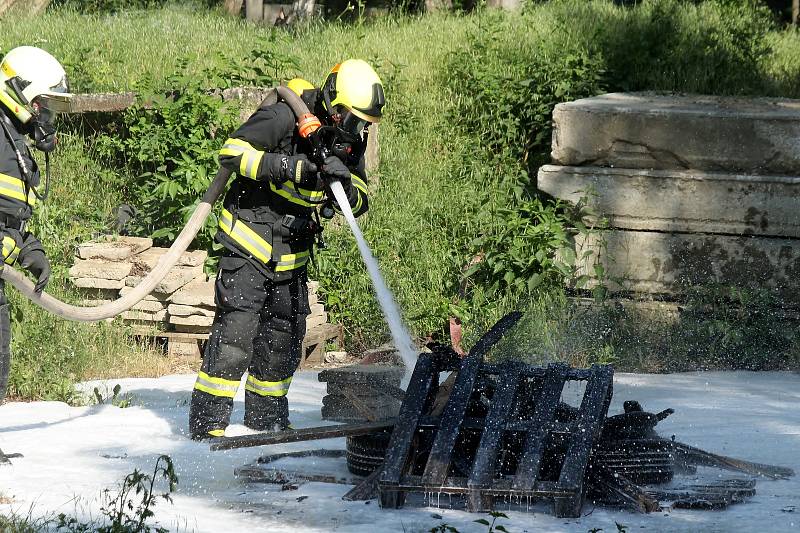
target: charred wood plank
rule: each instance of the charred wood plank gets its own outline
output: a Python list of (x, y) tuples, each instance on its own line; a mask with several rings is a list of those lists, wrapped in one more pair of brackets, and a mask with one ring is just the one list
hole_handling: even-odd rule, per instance
[(602, 422), (607, 414), (613, 379), (613, 371), (610, 366), (600, 365), (592, 365), (592, 373), (587, 385), (581, 405), (575, 428), (570, 438), (565, 460), (559, 477), (558, 484), (561, 488), (573, 490), (575, 495), (567, 498), (556, 498), (554, 506), (555, 514), (560, 517), (574, 517), (579, 516), (583, 498), (583, 481), (591, 452), (595, 441), (599, 436)]
[(462, 362), (455, 384), (442, 414), (439, 428), (434, 440), (423, 475), (423, 484), (430, 487), (435, 487), (443, 484), (446, 478), (451, 461), (452, 452), (458, 436), (461, 424), (464, 418), (482, 360), (480, 355), (470, 353)]
[(210, 440), (210, 450), (215, 451), (239, 448), (315, 440), (370, 434), (382, 430), (394, 428), (395, 420), (386, 421), (324, 426), (298, 429), (289, 431), (271, 432), (233, 437), (223, 437)]
[(595, 466), (591, 472), (591, 481), (596, 489), (598, 488), (605, 493), (612, 495), (619, 499), (625, 506), (639, 513), (648, 513), (658, 511), (660, 508), (659, 502), (638, 486), (623, 476), (613, 473), (605, 467)]
[(370, 475), (366, 477), (343, 496), (342, 499), (346, 501), (364, 501), (377, 498), (379, 494), (379, 490), (378, 483), (383, 467), (377, 467)]
[(477, 451), (468, 483), (469, 487), (474, 491), (470, 493), (470, 511), (486, 511), (491, 510), (491, 499), (482, 498), (481, 489), (490, 486), (494, 478), (501, 441), (508, 418), (512, 412), (517, 393), (522, 365), (518, 363), (507, 363), (504, 370), (499, 376), (498, 388), (495, 392), (486, 418), (486, 422)]
[[(402, 403), (395, 428), (391, 435), (382, 472), (380, 478), (381, 488), (395, 486), (399, 484), (411, 450), (412, 440), (416, 431), (433, 384), (433, 380), (438, 378), (438, 369), (431, 354), (422, 353), (418, 358), (407, 389), (405, 401)], [(387, 489), (387, 493), (381, 492), (381, 506), (391, 508), (402, 507), (403, 499), (399, 493)]]
[(784, 479), (794, 476), (795, 472), (790, 468), (772, 465), (751, 462), (708, 452), (701, 449), (678, 442), (669, 441), (676, 452), (683, 457), (679, 458), (691, 465), (704, 466), (711, 466), (734, 471), (776, 479)]
[(423, 475), (423, 484), (433, 487), (441, 485), (446, 478), (450, 464), (452, 451), (458, 437), (460, 426), (464, 418), (470, 397), (485, 354), (501, 339), (503, 335), (517, 323), (523, 314), (515, 311), (507, 314), (502, 318), (479, 340), (462, 361), (456, 381), (441, 418), (441, 423), (433, 444)]
[(523, 449), (523, 456), (519, 463), (514, 479), (513, 486), (515, 490), (530, 490), (534, 485), (539, 474), (545, 441), (551, 429), (553, 418), (567, 377), (568, 365), (561, 363), (549, 364), (543, 386), (537, 400), (533, 416)]

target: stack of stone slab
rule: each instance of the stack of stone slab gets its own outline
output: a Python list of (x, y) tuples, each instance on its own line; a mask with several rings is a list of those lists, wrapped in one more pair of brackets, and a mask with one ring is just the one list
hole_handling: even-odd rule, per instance
[(318, 376), (319, 382), (327, 382), (327, 395), (323, 398), (322, 419), (341, 422), (378, 421), (391, 419), (397, 416), (402, 401), (403, 393), (400, 386), (404, 371), (403, 367), (379, 365), (369, 365), (359, 364), (321, 371)]
[[(800, 143), (800, 101), (780, 99), (752, 99), (641, 94), (608, 94), (558, 105), (555, 110), (552, 155), (553, 165), (542, 166), (538, 174), (538, 189), (570, 203), (588, 195), (589, 206), (609, 220), (610, 230), (577, 241), (577, 252), (595, 250), (589, 261), (597, 261), (604, 266), (610, 290), (669, 295), (680, 294), (688, 287), (712, 283), (773, 289), (786, 305), (800, 305)], [(581, 267), (591, 273), (591, 263)]]
[[(169, 352), (174, 355), (199, 355), (198, 341), (208, 337), (216, 310), (214, 298), (214, 280), (209, 280), (204, 271), (204, 264), (208, 253), (204, 251), (192, 251), (183, 253), (176, 265), (156, 287), (152, 293), (121, 315), (124, 320), (138, 327), (137, 331), (167, 338)], [(168, 249), (152, 246), (152, 240), (146, 238), (106, 236), (98, 241), (79, 245), (75, 263), (68, 273), (75, 286), (84, 290), (87, 297), (81, 305), (93, 306), (104, 304), (128, 293), (152, 270)], [(328, 316), (323, 304), (318, 301), (318, 282), (308, 282), (311, 313), (307, 319), (307, 334), (304, 345), (309, 349), (303, 361), (307, 363), (323, 363), (325, 340), (336, 339), (340, 346), (342, 334), (340, 326), (328, 324)]]

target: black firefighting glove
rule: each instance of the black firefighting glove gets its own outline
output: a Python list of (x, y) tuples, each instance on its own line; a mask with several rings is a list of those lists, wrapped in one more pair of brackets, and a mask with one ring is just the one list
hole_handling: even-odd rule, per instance
[(51, 267), (44, 250), (39, 240), (29, 233), (20, 248), (18, 259), (19, 265), (38, 279), (34, 289), (36, 293), (41, 293), (48, 283), (51, 272)]
[(343, 186), (345, 181), (350, 181), (350, 171), (348, 168), (338, 157), (332, 155), (325, 158), (322, 168), (322, 173), (329, 177), (343, 182)]
[(297, 185), (301, 185), (310, 186), (316, 183), (318, 169), (316, 165), (308, 159), (306, 155), (300, 154), (292, 156), (277, 154), (265, 153), (261, 169), (261, 179), (267, 178), (277, 185), (289, 181)]

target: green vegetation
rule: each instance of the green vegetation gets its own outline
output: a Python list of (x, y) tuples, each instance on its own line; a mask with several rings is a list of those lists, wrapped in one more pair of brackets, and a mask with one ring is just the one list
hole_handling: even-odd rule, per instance
[[(79, 299), (64, 279), (76, 244), (108, 230), (111, 209), (126, 200), (145, 214), (135, 223), (141, 232), (177, 227), (214, 170), (214, 152), (222, 134), (236, 122), (203, 90), (301, 76), (320, 84), (329, 67), (346, 56), (362, 57), (375, 64), (387, 87), (387, 116), (380, 129), (381, 166), (371, 177), (373, 203), (361, 225), (415, 335), (442, 334), (448, 315), (462, 318), (469, 342), (510, 308), (531, 308), (533, 337), (551, 343), (532, 346), (530, 351), (587, 363), (598, 360), (615, 361), (622, 368), (663, 369), (718, 366), (781, 367), (795, 351), (757, 354), (755, 341), (785, 348), (798, 345), (784, 333), (733, 311), (692, 315), (694, 339), (668, 353), (644, 342), (628, 348), (637, 321), (611, 312), (591, 317), (564, 298), (562, 280), (577, 259), (567, 251), (574, 233), (591, 231), (576, 220), (576, 210), (536, 197), (530, 172), (548, 158), (551, 108), (559, 102), (615, 90), (650, 90), (800, 97), (800, 33), (779, 28), (756, 2), (649, 0), (634, 8), (620, 8), (607, 1), (557, 0), (546, 3), (530, 2), (522, 16), (490, 11), (387, 18), (351, 24), (317, 22), (283, 30), (251, 24), (193, 4), (156, 9), (84, 14), (66, 5), (7, 28), (0, 37), (0, 51), (23, 43), (42, 46), (64, 61), (76, 92), (136, 90), (150, 95), (181, 88), (178, 98), (153, 109), (132, 109), (111, 124), (98, 124), (76, 117), (66, 119), (64, 141), (56, 154), (52, 200), (37, 213), (33, 229), (41, 237), (56, 269), (51, 289), (57, 297)], [(164, 367), (151, 348), (134, 346), (119, 324), (75, 325), (50, 317), (12, 294), (15, 317), (11, 391), (21, 397), (70, 399), (72, 380), (95, 375), (112, 375), (131, 360), (140, 375)], [(345, 324), (350, 351), (384, 341), (386, 330), (353, 239), (336, 220), (325, 231), (329, 249), (319, 254), (312, 276), (320, 280), (332, 318)], [(652, 337), (668, 344), (668, 324), (653, 325)], [(702, 342), (713, 323), (723, 342)], [(209, 245), (211, 225), (197, 244)], [(585, 333), (575, 334), (576, 323), (586, 323)]]

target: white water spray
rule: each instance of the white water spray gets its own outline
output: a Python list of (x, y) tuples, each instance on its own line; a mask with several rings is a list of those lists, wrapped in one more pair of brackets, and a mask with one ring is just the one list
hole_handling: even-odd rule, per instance
[(361, 254), (373, 283), (378, 300), (391, 333), (392, 339), (402, 358), (406, 367), (406, 379), (416, 364), (417, 356), (417, 351), (414, 347), (409, 334), (403, 323), (401, 316), (391, 292), (386, 285), (379, 269), (378, 264), (365, 240), (358, 224), (354, 217), (341, 183), (333, 180), (330, 187), (356, 239)]

